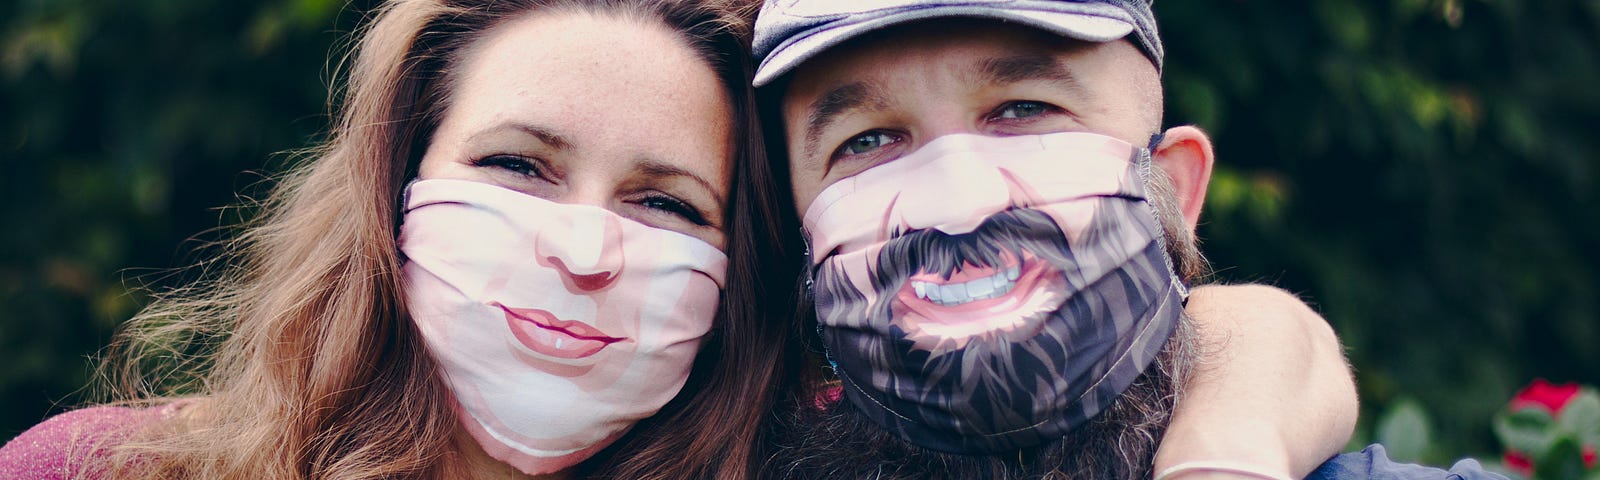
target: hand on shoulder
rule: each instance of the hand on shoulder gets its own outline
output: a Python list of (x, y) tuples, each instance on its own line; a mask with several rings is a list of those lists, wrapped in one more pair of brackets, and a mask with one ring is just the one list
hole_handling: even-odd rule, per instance
[(1329, 323), (1296, 296), (1279, 288), (1261, 285), (1199, 286), (1193, 290), (1185, 310), (1194, 318), (1202, 347), (1201, 359), (1181, 390), (1173, 420), (1156, 458), (1156, 471), (1185, 463), (1222, 461), (1253, 465), (1276, 475), (1301, 477), (1341, 450), (1353, 432), (1358, 413), (1358, 399), (1343, 349)]

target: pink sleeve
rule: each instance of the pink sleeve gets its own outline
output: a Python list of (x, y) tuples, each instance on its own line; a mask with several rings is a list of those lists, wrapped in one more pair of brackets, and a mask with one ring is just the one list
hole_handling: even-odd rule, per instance
[(123, 407), (100, 406), (72, 411), (55, 416), (24, 432), (0, 448), (0, 470), (8, 479), (35, 480), (78, 478), (101, 478), (105, 475), (97, 470), (95, 461), (109, 453), (109, 448), (119, 442), (138, 427), (154, 419), (163, 408), (138, 409)]

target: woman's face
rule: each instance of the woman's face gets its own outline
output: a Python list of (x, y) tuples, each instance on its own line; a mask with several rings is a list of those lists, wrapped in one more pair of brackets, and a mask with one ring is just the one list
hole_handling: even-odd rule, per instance
[[(494, 185), (558, 203), (597, 206), (649, 227), (682, 233), (722, 250), (725, 240), (722, 225), (731, 156), (731, 104), (715, 73), (675, 32), (656, 22), (577, 12), (540, 12), (499, 25), (462, 51), (445, 111), (420, 163), (419, 179), (459, 179)], [(709, 328), (720, 280), (704, 274), (667, 276), (639, 273), (628, 266), (648, 265), (670, 253), (622, 237), (626, 231), (649, 231), (613, 217), (592, 216), (541, 230), (526, 242), (526, 255), (513, 257), (486, 282), (481, 300), (458, 311), (428, 311), (413, 298), (413, 314), (426, 333), (431, 329), (453, 348), (470, 348), (475, 359), (507, 366), (504, 376), (551, 388), (540, 398), (561, 398), (560, 405), (538, 405), (551, 412), (573, 412), (620, 404), (664, 404), (677, 389), (699, 343), (659, 332)], [(455, 385), (457, 399), (512, 416), (528, 407), (516, 391), (499, 391), (495, 385)], [(593, 444), (586, 433), (551, 425), (521, 443), (550, 453)], [(638, 382), (676, 383), (658, 390), (664, 399), (638, 398)], [(689, 315), (700, 320), (695, 326), (676, 325), (688, 310), (707, 310)], [(652, 302), (615, 301), (615, 295), (647, 295)], [(486, 334), (494, 338), (492, 345), (462, 339)], [(505, 419), (478, 418), (490, 426)]]

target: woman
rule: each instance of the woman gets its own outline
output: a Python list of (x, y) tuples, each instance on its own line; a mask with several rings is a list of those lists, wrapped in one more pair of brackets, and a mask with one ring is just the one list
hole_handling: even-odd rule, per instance
[(777, 245), (754, 230), (758, 211), (727, 207), (759, 194), (729, 183), (742, 165), (764, 165), (754, 125), (741, 12), (712, 2), (396, 0), (383, 6), (360, 38), (337, 126), (313, 159), (289, 173), (257, 219), (232, 246), (232, 265), (219, 279), (166, 297), (142, 313), (121, 341), (130, 401), (148, 409), (102, 407), (64, 414), (17, 438), (0, 457), (0, 464), (41, 477), (192, 478), (487, 478), (592, 474), (622, 478), (745, 477), (765, 417), (792, 364), (782, 324), (757, 321), (753, 307), (794, 304), (761, 284), (755, 268)]

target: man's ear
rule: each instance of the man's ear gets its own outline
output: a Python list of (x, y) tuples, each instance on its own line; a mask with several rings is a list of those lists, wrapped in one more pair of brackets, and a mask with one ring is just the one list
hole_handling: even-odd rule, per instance
[(1203, 131), (1193, 126), (1180, 126), (1169, 129), (1163, 134), (1161, 142), (1155, 146), (1152, 155), (1154, 165), (1162, 169), (1170, 178), (1173, 184), (1177, 202), (1190, 232), (1195, 230), (1202, 209), (1214, 163), (1214, 154), (1212, 142)]

